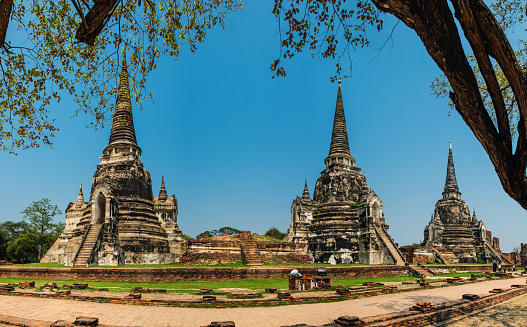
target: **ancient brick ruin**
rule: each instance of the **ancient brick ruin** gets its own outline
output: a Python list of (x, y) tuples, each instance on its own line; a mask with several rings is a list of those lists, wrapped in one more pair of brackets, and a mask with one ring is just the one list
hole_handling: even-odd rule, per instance
[(483, 222), (476, 217), (475, 209), (471, 218), (469, 208), (461, 197), (455, 173), (451, 142), (449, 150), (446, 179), (443, 194), (443, 198), (437, 201), (434, 212), (429, 223), (425, 228), (424, 235), (423, 247), (415, 249), (419, 254), (413, 253), (411, 262), (431, 262), (435, 260), (441, 263), (490, 263), (494, 261), (505, 263), (510, 263), (507, 257), (502, 254), (499, 245), (499, 239), (492, 236), (491, 232), (487, 230)]
[(163, 178), (159, 197), (153, 197), (150, 175), (140, 160), (141, 150), (137, 143), (133, 121), (126, 58), (123, 62), (109, 143), (104, 149), (95, 173), (88, 203), (83, 201), (82, 184), (76, 203), (70, 203), (66, 211), (66, 225), (64, 231), (40, 262), (58, 262), (69, 266), (82, 267), (97, 265), (143, 264), (171, 263), (178, 260), (182, 253), (183, 236), (177, 225), (178, 204), (174, 195), (168, 197)]
[(233, 263), (241, 261), (248, 266), (259, 266), (266, 262), (290, 264), (293, 263), (312, 263), (311, 259), (307, 254), (307, 244), (303, 243), (277, 242), (269, 242), (258, 240), (256, 234), (252, 234), (248, 231), (243, 231), (237, 235), (227, 235), (187, 241), (186, 246), (186, 250), (180, 261), (181, 264), (208, 264)]
[(518, 256), (519, 258), (519, 264), (522, 266), (527, 267), (527, 244), (521, 243), (520, 248), (520, 252)]
[(388, 226), (385, 222), (381, 199), (368, 186), (365, 175), (361, 173), (361, 169), (355, 166), (355, 159), (350, 155), (341, 88), (341, 83), (339, 83), (331, 142), (329, 154), (324, 161), (326, 166), (316, 184), (312, 200), (306, 183), (302, 197), (297, 197), (293, 202), (291, 210), (291, 223), (286, 240), (292, 242), (307, 242), (309, 253), (316, 262), (332, 263), (393, 264), (403, 265), (405, 261), (397, 246), (387, 232)]

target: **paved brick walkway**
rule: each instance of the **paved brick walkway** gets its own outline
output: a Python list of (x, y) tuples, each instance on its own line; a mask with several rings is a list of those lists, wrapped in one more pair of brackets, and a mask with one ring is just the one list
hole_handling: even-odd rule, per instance
[(512, 299), (500, 305), (486, 311), (478, 313), (472, 316), (467, 317), (456, 322), (447, 324), (450, 327), (527, 327), (527, 294)]
[(237, 327), (250, 326), (271, 327), (304, 323), (316, 325), (328, 323), (342, 315), (352, 315), (363, 317), (404, 310), (420, 301), (425, 301), (437, 304), (446, 301), (460, 299), (464, 293), (481, 294), (487, 294), (492, 288), (507, 288), (514, 284), (525, 284), (525, 277), (516, 279), (498, 280), (441, 288), (376, 296), (339, 302), (269, 307), (247, 308), (206, 309), (196, 308), (177, 308), (99, 303), (52, 299), (11, 296), (0, 296), (0, 314), (22, 318), (47, 321), (66, 320), (73, 320), (78, 316), (98, 317), (101, 324), (124, 326), (205, 326), (214, 321), (234, 321)]

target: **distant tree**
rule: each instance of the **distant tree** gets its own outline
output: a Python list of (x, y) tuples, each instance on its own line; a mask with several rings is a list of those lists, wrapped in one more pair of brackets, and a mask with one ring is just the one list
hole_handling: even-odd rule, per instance
[(195, 239), (190, 236), (186, 234), (183, 234), (183, 238), (188, 241), (190, 240), (194, 240)]
[(19, 222), (7, 221), (0, 224), (0, 259), (8, 259), (7, 253), (8, 243), (18, 238), (22, 234), (30, 232), (30, 226), (24, 221)]
[(0, 230), (0, 259), (5, 259), (6, 257), (7, 245), (8, 241), (6, 233), (1, 228)]
[(223, 227), (216, 231), (215, 229), (215, 236), (232, 235), (240, 234), (240, 230), (230, 227)]
[(279, 240), (283, 240), (287, 235), (287, 233), (282, 233), (279, 229), (275, 227), (271, 227), (265, 234), (265, 236), (271, 237), (276, 239)]
[(401, 250), (405, 252), (410, 249), (417, 247), (418, 247), (421, 245), (417, 243), (414, 243), (410, 245), (405, 245), (400, 247)]
[(223, 227), (221, 228), (209, 231), (205, 231), (199, 234), (196, 238), (197, 239), (207, 237), (216, 236), (231, 235), (235, 235), (240, 233), (240, 230), (230, 227)]
[(9, 242), (7, 248), (7, 254), (11, 259), (15, 259), (24, 263), (28, 262), (37, 261), (40, 259), (39, 237), (34, 233), (24, 233), (14, 240)]
[(521, 250), (520, 247), (521, 246), (517, 246), (513, 248), (512, 253), (515, 253), (519, 255)]
[(8, 240), (13, 240), (19, 237), (21, 234), (28, 233), (31, 229), (28, 223), (24, 221), (17, 222), (11, 221), (5, 221), (7, 222), (0, 223), (0, 231), (2, 231), (6, 236)]
[(205, 231), (196, 236), (196, 240), (197, 238), (198, 240), (206, 237), (211, 237), (212, 235), (213, 234), (209, 231)]
[(49, 199), (44, 198), (41, 200), (32, 202), (26, 209), (21, 212), (24, 216), (23, 219), (28, 219), (30, 228), (35, 234), (37, 239), (38, 255), (38, 259), (41, 259), (46, 250), (53, 244), (54, 240), (52, 242), (51, 239), (56, 239), (62, 231), (65, 226), (61, 223), (58, 224), (53, 222), (54, 217), (62, 213), (56, 205), (51, 205)]
[(57, 215), (62, 214), (61, 210), (55, 205), (51, 205), (49, 199), (45, 198), (38, 201), (34, 201), (25, 209), (20, 213), (24, 214), (23, 219), (29, 220), (30, 227), (37, 232), (42, 233), (49, 233), (55, 231), (58, 227), (56, 223), (53, 222), (54, 217)]

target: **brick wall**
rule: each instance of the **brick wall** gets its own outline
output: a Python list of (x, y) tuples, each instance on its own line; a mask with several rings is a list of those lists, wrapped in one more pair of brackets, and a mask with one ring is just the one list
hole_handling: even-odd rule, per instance
[[(236, 240), (229, 241), (225, 240), (192, 240), (187, 242), (186, 251), (180, 259), (180, 263), (184, 265), (193, 264), (202, 264), (209, 265), (221, 263), (232, 263), (242, 261), (241, 246), (241, 242)], [(307, 254), (307, 243), (273, 242), (256, 242), (257, 247), (265, 262), (284, 264), (290, 263), (294, 264), (299, 263), (311, 263), (312, 259)], [(251, 237), (250, 232), (246, 232), (245, 237)]]
[(493, 236), (492, 243), (493, 248), (499, 252), (501, 252), (500, 248), (500, 244), (499, 239), (500, 238), (494, 237)]
[[(492, 272), (492, 265), (486, 265), (483, 264), (479, 265), (423, 265), (435, 272), (439, 272), (445, 269), (450, 270), (464, 271), (473, 272)], [(502, 267), (506, 268), (508, 270), (513, 266), (509, 264), (502, 264)]]
[(301, 243), (279, 242), (256, 242), (258, 249), (261, 254), (282, 254), (284, 255), (288, 253), (295, 252), (307, 254), (307, 243)]
[(485, 231), (485, 236), (487, 240), (488, 243), (491, 244), (492, 244), (492, 232), (488, 230)]
[(424, 264), (431, 263), (435, 263), (435, 259), (434, 255), (431, 250), (423, 247), (413, 247), (415, 248), (411, 248), (406, 251), (406, 259), (408, 263), (412, 263), (415, 264), (419, 263)]
[(502, 253), (509, 261), (517, 265), (521, 263), (520, 258), (518, 254), (514, 252), (510, 253)]
[[(26, 267), (0, 267), (0, 278), (48, 279), (57, 280), (107, 281), (154, 282), (210, 281), (221, 280), (288, 278), (292, 267), (262, 267), (254, 268), (250, 267), (230, 268), (226, 267), (212, 268), (179, 267), (175, 268), (48, 268)], [(335, 267), (327, 266), (328, 278), (355, 278), (401, 276), (407, 275), (405, 266), (367, 266)], [(304, 267), (300, 265), (296, 268), (306, 277), (317, 278), (317, 267)]]

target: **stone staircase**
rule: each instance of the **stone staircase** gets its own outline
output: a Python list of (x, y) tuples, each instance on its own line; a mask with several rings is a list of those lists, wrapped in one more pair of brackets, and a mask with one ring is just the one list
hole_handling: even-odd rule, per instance
[(438, 258), (440, 262), (438, 262), (444, 264), (448, 265), (450, 264), (450, 260), (447, 259), (441, 252), (434, 248), (431, 249), (434, 251), (437, 260)]
[(507, 258), (500, 253), (491, 245), (487, 242), (485, 242), (485, 245), (488, 250), (493, 253), (494, 257), (500, 258), (499, 259), (498, 261), (502, 263), (513, 264)]
[(435, 276), (435, 274), (428, 270), (420, 266), (408, 266), (408, 274), (414, 276), (422, 278), (425, 277)]
[(377, 233), (385, 245), (396, 262), (396, 265), (405, 265), (406, 261), (403, 256), (402, 254), (396, 246), (392, 239), (389, 236), (382, 227), (374, 225)]
[(75, 260), (73, 267), (88, 267), (88, 261), (93, 251), (95, 245), (99, 237), (100, 231), (102, 227), (102, 224), (92, 224), (90, 226)]
[(252, 266), (263, 265), (263, 260), (255, 242), (252, 240), (250, 231), (243, 231), (240, 233), (241, 243), (241, 247), (243, 263), (248, 266)]

